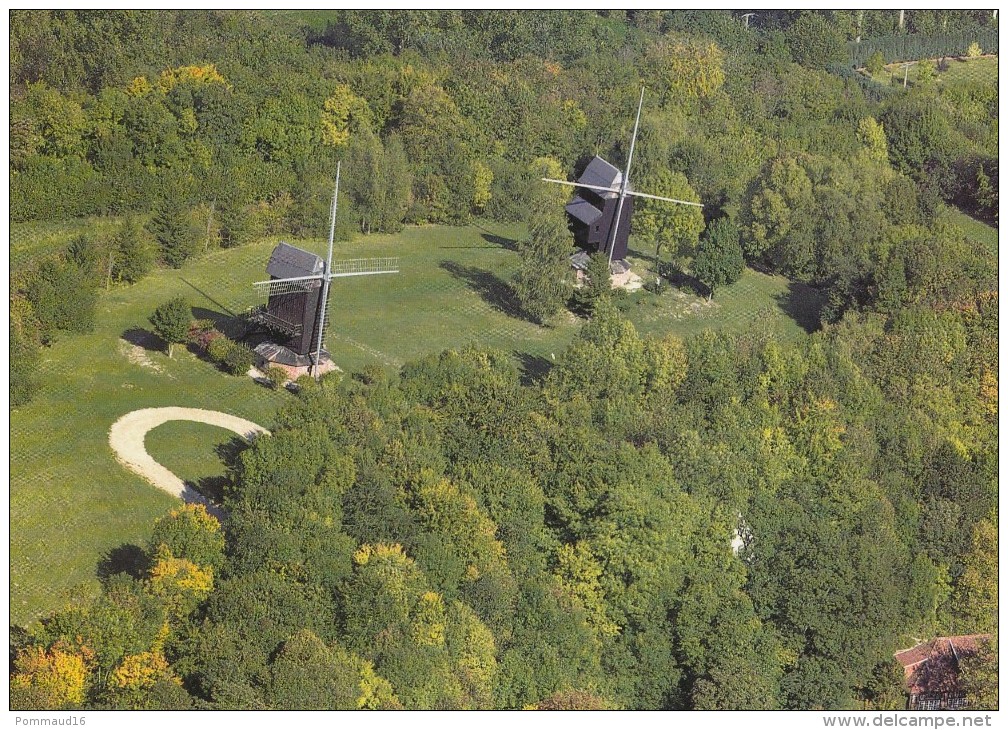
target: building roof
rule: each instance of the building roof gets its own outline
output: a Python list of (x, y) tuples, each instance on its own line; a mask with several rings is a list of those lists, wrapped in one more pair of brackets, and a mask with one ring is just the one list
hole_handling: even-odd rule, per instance
[(266, 268), (267, 274), (274, 278), (283, 279), (322, 274), (324, 267), (322, 260), (319, 256), (281, 241), (276, 247), (271, 255)]
[[(622, 173), (616, 168), (596, 155), (590, 162), (578, 180), (579, 183), (604, 187), (618, 187), (622, 182)], [(598, 191), (600, 195), (607, 197), (613, 197), (617, 194)]]
[(947, 637), (937, 637), (932, 640), (895, 653), (895, 658), (904, 668), (908, 690), (913, 694), (954, 691), (957, 689), (959, 661), (964, 657), (976, 654), (981, 643), (991, 637), (979, 634)]
[(579, 196), (575, 196), (565, 207), (566, 211), (573, 216), (586, 225), (590, 225), (602, 216), (602, 211), (597, 208), (587, 201)]

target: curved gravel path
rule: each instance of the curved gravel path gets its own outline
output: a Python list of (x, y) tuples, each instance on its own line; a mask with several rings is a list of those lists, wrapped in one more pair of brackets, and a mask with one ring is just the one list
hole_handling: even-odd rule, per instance
[(157, 487), (187, 502), (203, 504), (219, 518), (223, 514), (219, 506), (209, 500), (151, 457), (146, 450), (144, 442), (147, 431), (169, 421), (180, 420), (193, 421), (220, 427), (236, 433), (249, 440), (260, 434), (270, 434), (267, 430), (255, 423), (223, 412), (181, 407), (162, 407), (136, 410), (123, 416), (112, 425), (109, 432), (109, 443), (121, 463)]

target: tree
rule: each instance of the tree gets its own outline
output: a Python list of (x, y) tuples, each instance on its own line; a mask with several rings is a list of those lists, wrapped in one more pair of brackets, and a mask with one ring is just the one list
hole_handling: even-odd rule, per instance
[(831, 64), (842, 62), (846, 54), (845, 42), (841, 33), (826, 17), (824, 13), (816, 11), (805, 11), (787, 31), (787, 40), (795, 61), (808, 68), (825, 69)]
[(611, 281), (611, 269), (607, 254), (602, 251), (590, 254), (580, 287), (574, 289), (574, 305), (576, 310), (585, 315), (591, 315), (600, 301), (609, 298), (612, 292)]
[(934, 83), (937, 78), (937, 70), (933, 61), (929, 59), (924, 59), (918, 62), (916, 72), (916, 82), (921, 85), (929, 85)]
[[(662, 248), (666, 245), (671, 246), (674, 255), (685, 256), (691, 255), (704, 227), (703, 213), (699, 207), (648, 199), (636, 199), (633, 222), (634, 232), (656, 247), (656, 257), (660, 258)], [(644, 178), (640, 184), (640, 188), (652, 194), (692, 202), (699, 202), (699, 197), (682, 173), (661, 169), (656, 174)]]
[(311, 631), (304, 630), (296, 633), (284, 642), (270, 666), (270, 685), (267, 691), (267, 698), (272, 708), (280, 710), (346, 710), (369, 709), (402, 709), (387, 681), (376, 674), (371, 663), (338, 646), (328, 647)]
[(267, 371), (266, 375), (272, 388), (276, 390), (280, 389), (289, 378), (288, 372), (285, 368), (278, 366), (270, 366)]
[(127, 216), (114, 240), (113, 265), (113, 274), (117, 280), (135, 283), (148, 274), (154, 265), (154, 254), (153, 247), (145, 232), (134, 216)]
[(168, 356), (172, 358), (172, 346), (176, 343), (183, 343), (187, 340), (189, 327), (192, 318), (190, 307), (183, 297), (178, 296), (160, 305), (151, 316), (149, 320), (153, 327), (155, 332), (167, 345)]
[(200, 504), (186, 504), (180, 508), (171, 510), (167, 515), (155, 521), (154, 529), (150, 542), (149, 555), (154, 558), (162, 545), (167, 547), (175, 557), (186, 559), (200, 566), (207, 566), (219, 571), (224, 562), (224, 538), (219, 521)]
[(14, 296), (10, 298), (9, 311), (9, 385), (10, 407), (18, 407), (30, 401), (39, 386), (36, 372), (37, 364), (40, 358), (41, 339), (40, 334), (40, 326), (31, 304), (25, 297)]
[(157, 241), (162, 259), (173, 268), (179, 268), (196, 250), (196, 241), (190, 228), (182, 198), (177, 192), (170, 192), (156, 205), (148, 226)]
[(76, 651), (65, 644), (46, 649), (38, 646), (30, 646), (18, 652), (14, 660), (11, 681), (11, 708), (21, 710), (63, 710), (79, 707), (83, 704), (90, 676), (87, 651)]
[(366, 100), (358, 96), (346, 84), (340, 84), (335, 89), (333, 94), (325, 100), (321, 114), (321, 134), (323, 143), (335, 147), (339, 147), (346, 144), (353, 134), (362, 129), (371, 129), (373, 121), (371, 111)]
[(73, 260), (62, 260), (54, 257), (44, 261), (35, 273), (29, 274), (25, 293), (39, 324), (42, 341), (46, 342), (56, 330), (75, 332), (88, 332), (94, 329), (97, 296), (96, 283), (93, 274), (81, 270)]
[(516, 298), (529, 317), (540, 324), (545, 324), (563, 309), (573, 290), (571, 279), (569, 257), (573, 247), (573, 240), (568, 228), (566, 217), (562, 205), (557, 205), (553, 196), (546, 194), (533, 195), (530, 201), (527, 221), (528, 233), (518, 244), (518, 250), (521, 260), (512, 282)]
[(815, 202), (811, 180), (803, 167), (793, 157), (779, 157), (768, 162), (750, 188), (747, 201), (743, 202), (743, 249), (749, 259), (754, 260), (766, 257), (785, 245), (796, 250), (812, 249)]
[(885, 60), (881, 51), (875, 51), (867, 58), (866, 67), (870, 74), (874, 76), (878, 75), (884, 70)]
[(864, 117), (858, 124), (858, 136), (867, 149), (872, 159), (884, 164), (888, 163), (888, 146), (883, 126), (872, 117)]
[(963, 659), (961, 666), (960, 683), (967, 693), (970, 710), (997, 710), (999, 706), (998, 702), (999, 686), (998, 640), (996, 634), (994, 639), (982, 642), (977, 653)]
[(739, 279), (744, 269), (744, 261), (740, 244), (738, 230), (733, 221), (727, 218), (720, 218), (707, 231), (701, 240), (693, 265), (693, 273), (709, 290), (709, 301), (712, 297), (716, 288), (732, 284)]
[(159, 601), (172, 621), (184, 620), (211, 592), (213, 587), (213, 567), (201, 567), (189, 560), (175, 557), (165, 545), (161, 543), (153, 558), (146, 585), (148, 592)]

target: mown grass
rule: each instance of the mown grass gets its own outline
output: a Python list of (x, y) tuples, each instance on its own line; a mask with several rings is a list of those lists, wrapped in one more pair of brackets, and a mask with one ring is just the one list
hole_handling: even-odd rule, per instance
[[(106, 552), (123, 544), (145, 545), (154, 521), (176, 502), (119, 465), (107, 444), (109, 426), (122, 415), (137, 408), (176, 405), (227, 411), (271, 428), (274, 411), (292, 395), (258, 386), (250, 378), (229, 376), (179, 346), (170, 360), (150, 333), (147, 318), (157, 305), (180, 293), (191, 303), (196, 318), (236, 316), (258, 301), (250, 283), (265, 278), (264, 266), (276, 238), (211, 253), (176, 270), (161, 269), (135, 285), (100, 293), (95, 332), (63, 336), (42, 354), (40, 394), (26, 406), (11, 411), (11, 621), (24, 624), (61, 605), (80, 584), (86, 592), (96, 591), (96, 566)], [(433, 226), (409, 228), (399, 235), (374, 235), (338, 245), (337, 257), (399, 255), (401, 274), (335, 280), (327, 341), (334, 360), (347, 372), (378, 362), (392, 371), (413, 358), (472, 343), (504, 349), (530, 374), (540, 373), (563, 350), (579, 329), (581, 321), (570, 315), (551, 327), (540, 327), (516, 316), (508, 282), (518, 262), (513, 243), (522, 232), (519, 226), (479, 224), (463, 228)], [(656, 295), (643, 291), (621, 300), (621, 305), (642, 332), (688, 335), (707, 327), (737, 331), (767, 325), (786, 337), (801, 335), (803, 295), (785, 279), (747, 270), (739, 283), (718, 292), (711, 303), (687, 290)], [(197, 483), (224, 473), (216, 447), (232, 438), (229, 432), (189, 423), (172, 423), (153, 429), (147, 440), (151, 453), (186, 480)], [(39, 228), (15, 226), (12, 242), (21, 250), (36, 249), (36, 243), (21, 241)], [(324, 240), (291, 242), (323, 254)]]
[[(977, 58), (948, 59), (948, 68), (937, 73), (937, 82), (939, 86), (950, 86), (965, 82), (977, 82), (998, 85), (998, 57), (985, 56)], [(869, 74), (874, 81), (884, 85), (902, 85), (905, 73), (904, 64), (896, 63), (885, 66), (879, 73)], [(918, 82), (918, 64), (913, 64), (906, 72), (907, 83), (911, 85)]]
[(38, 221), (16, 224), (12, 227), (9, 246), (10, 258), (10, 271), (12, 272), (29, 261), (36, 260), (50, 254), (62, 251), (71, 240), (81, 235), (111, 235), (117, 231), (121, 223), (121, 219), (116, 217), (93, 216), (85, 218), (62, 221)]
[(972, 217), (953, 206), (945, 206), (945, 213), (950, 221), (961, 228), (967, 237), (979, 243), (985, 250), (997, 257), (998, 252), (998, 229)]

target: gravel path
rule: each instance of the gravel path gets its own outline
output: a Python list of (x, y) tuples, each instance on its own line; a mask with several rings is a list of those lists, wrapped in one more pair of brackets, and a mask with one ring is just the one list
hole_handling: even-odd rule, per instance
[(232, 431), (250, 440), (258, 434), (270, 434), (267, 430), (252, 422), (223, 412), (192, 408), (174, 407), (138, 409), (123, 416), (112, 425), (109, 434), (109, 443), (121, 463), (157, 487), (188, 502), (204, 504), (213, 513), (220, 518), (223, 514), (219, 506), (210, 501), (152, 458), (146, 450), (144, 442), (147, 432), (168, 421), (179, 420), (193, 421), (216, 426)]

